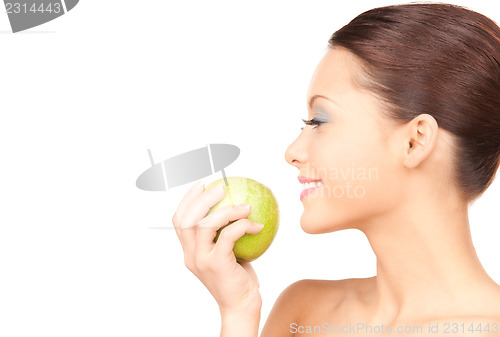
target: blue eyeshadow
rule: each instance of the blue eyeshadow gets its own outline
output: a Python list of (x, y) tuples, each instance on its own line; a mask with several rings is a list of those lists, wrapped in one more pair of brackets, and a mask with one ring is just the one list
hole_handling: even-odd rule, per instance
[(331, 119), (330, 115), (327, 112), (320, 108), (318, 108), (315, 110), (314, 119), (324, 122), (329, 122)]

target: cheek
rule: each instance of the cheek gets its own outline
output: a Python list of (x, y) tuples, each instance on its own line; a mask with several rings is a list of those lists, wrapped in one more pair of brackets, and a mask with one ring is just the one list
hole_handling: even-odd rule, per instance
[(359, 113), (360, 118), (339, 121), (328, 128), (321, 129), (311, 143), (310, 152), (310, 164), (313, 171), (312, 176), (322, 179), (325, 185), (311, 194), (308, 200), (304, 200), (304, 211), (301, 217), (301, 228), (308, 233), (324, 233), (349, 228), (356, 228), (374, 216), (387, 211), (403, 199), (401, 181), (402, 173), (397, 164), (397, 159), (384, 138), (385, 134), (374, 120), (370, 119), (370, 115)]
[(331, 195), (334, 199), (341, 199), (344, 201), (343, 206), (351, 208), (369, 208), (380, 198), (384, 199), (385, 190), (387, 186), (387, 181), (388, 173), (392, 164), (387, 151), (382, 143), (378, 141), (377, 137), (373, 137), (369, 135), (355, 137), (351, 138), (349, 143), (339, 151), (339, 159), (336, 170), (332, 170), (329, 178), (329, 186), (333, 189)]
[(381, 212), (388, 207), (388, 201), (394, 202), (394, 196), (392, 192), (397, 187), (394, 183), (391, 159), (388, 151), (375, 137), (354, 135), (347, 137), (337, 143), (333, 141), (315, 150), (316, 176), (322, 179), (325, 185), (313, 193), (306, 202), (301, 219), (301, 228), (308, 233), (323, 233), (360, 226), (369, 217)]
[(359, 181), (364, 181), (368, 179), (376, 179), (376, 174), (383, 162), (384, 150), (380, 144), (376, 139), (360, 128), (358, 129), (336, 130), (337, 133), (328, 138), (325, 136), (321, 144), (318, 143), (313, 149), (313, 166), (318, 176), (330, 185), (352, 185)]

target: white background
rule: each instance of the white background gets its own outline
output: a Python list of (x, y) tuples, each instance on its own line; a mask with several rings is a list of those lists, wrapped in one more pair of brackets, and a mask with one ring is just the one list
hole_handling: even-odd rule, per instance
[[(190, 184), (163, 193), (145, 192), (134, 187), (137, 176), (149, 167), (148, 147), (157, 161), (212, 143), (230, 143), (241, 147), (241, 157), (226, 170), (228, 175), (248, 176), (271, 187), (281, 206), (281, 226), (272, 247), (253, 264), (260, 278), (263, 301), (261, 329), (277, 296), (287, 285), (304, 278), (336, 279), (374, 276), (376, 260), (362, 232), (351, 230), (324, 235), (306, 235), (298, 226), (302, 208), (296, 170), (284, 161), (284, 150), (297, 136), (306, 113), (306, 91), (314, 69), (325, 52), (329, 36), (361, 12), (393, 1), (351, 1), (253, 2), (211, 1), (81, 1), (73, 10), (58, 19), (25, 32), (12, 35), (6, 13), (0, 13), (0, 291), (0, 336), (218, 336), (220, 323), (217, 305), (203, 285), (184, 267), (181, 247), (173, 230), (151, 227), (169, 227), (174, 210)], [(500, 182), (498, 178), (486, 193), (470, 209), (470, 220), (476, 249), (487, 271), (500, 284), (499, 248), (500, 222)], [(485, 14), (500, 23), (500, 6), (490, 1), (454, 1)], [(205, 178), (205, 183), (220, 178), (220, 174)]]

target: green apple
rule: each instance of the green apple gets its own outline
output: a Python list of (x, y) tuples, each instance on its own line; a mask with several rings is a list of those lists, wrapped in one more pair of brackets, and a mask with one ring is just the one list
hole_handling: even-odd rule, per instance
[[(263, 229), (257, 234), (244, 234), (241, 238), (237, 240), (234, 246), (233, 251), (238, 262), (249, 262), (255, 260), (265, 252), (271, 244), (277, 232), (279, 225), (279, 212), (277, 200), (270, 189), (257, 181), (248, 178), (240, 177), (227, 177), (229, 186), (225, 186), (226, 193), (223, 199), (210, 209), (209, 214), (222, 207), (229, 205), (251, 204), (251, 211), (247, 219), (264, 225)], [(220, 179), (207, 185), (206, 190), (220, 184), (225, 184), (224, 179)], [(227, 226), (234, 222), (234, 220), (227, 225), (219, 229), (214, 240), (216, 242), (222, 230)]]

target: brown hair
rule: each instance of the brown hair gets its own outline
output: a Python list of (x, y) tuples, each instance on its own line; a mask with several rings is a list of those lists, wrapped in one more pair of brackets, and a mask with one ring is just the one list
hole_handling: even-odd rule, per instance
[(363, 13), (332, 35), (329, 41), (329, 47), (345, 47), (361, 61), (363, 72), (359, 84), (373, 92), (386, 104), (388, 116), (402, 123), (408, 122), (420, 114), (428, 114), (434, 117), (440, 127), (455, 135), (454, 164), (455, 168), (454, 177), (460, 192), (467, 201), (471, 201), (483, 193), (493, 180), (500, 162), (500, 28), (490, 19), (480, 14), (459, 6), (444, 4), (406, 4), (377, 8)]

